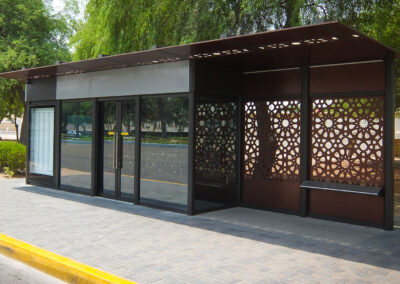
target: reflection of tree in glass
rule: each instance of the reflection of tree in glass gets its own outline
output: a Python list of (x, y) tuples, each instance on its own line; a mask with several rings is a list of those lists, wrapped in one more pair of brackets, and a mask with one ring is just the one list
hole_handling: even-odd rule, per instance
[[(159, 132), (162, 138), (168, 138), (168, 132), (182, 132), (188, 124), (188, 99), (184, 97), (179, 97), (173, 98), (170, 97), (168, 98), (146, 99), (142, 100), (142, 115), (143, 119), (142, 123), (149, 124), (153, 127), (152, 131), (155, 135)], [(173, 128), (177, 128), (177, 131), (172, 131)]]
[(127, 101), (122, 103), (122, 123), (126, 128), (126, 132), (128, 132), (130, 136), (131, 135), (134, 133), (131, 133), (131, 127), (133, 127), (134, 129), (135, 123), (135, 102), (133, 101)]
[(61, 133), (65, 135), (67, 134), (67, 131), (68, 125), (76, 125), (77, 117), (76, 115), (77, 111), (77, 103), (62, 103), (61, 120)]
[(92, 110), (93, 104), (90, 102), (82, 102), (80, 103), (62, 103), (61, 120), (61, 131), (62, 135), (66, 136), (70, 136), (81, 137), (82, 135), (86, 135), (87, 127), (92, 124)]
[(89, 125), (91, 130), (92, 120), (92, 109), (93, 105), (92, 102), (81, 102), (78, 107), (79, 113), (79, 117), (78, 126), (77, 131), (78, 129), (79, 134), (76, 135), (86, 135), (87, 127)]
[[(108, 103), (104, 103), (104, 129), (105, 131), (109, 131), (114, 130), (116, 123), (116, 104), (112, 102), (110, 103), (106, 102)], [(107, 135), (109, 134), (107, 133), (106, 133)]]

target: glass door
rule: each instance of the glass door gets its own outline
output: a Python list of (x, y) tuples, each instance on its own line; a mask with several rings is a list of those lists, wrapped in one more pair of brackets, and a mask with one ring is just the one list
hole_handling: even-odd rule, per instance
[(117, 184), (118, 168), (116, 167), (117, 137), (117, 112), (118, 102), (104, 102), (103, 105), (103, 172), (103, 182), (102, 195), (109, 197), (116, 197), (117, 189)]
[(100, 195), (107, 197), (129, 201), (133, 201), (134, 191), (134, 184), (135, 134), (135, 101), (119, 101), (103, 102), (102, 106), (103, 122), (103, 148), (103, 185), (100, 191)]
[(134, 193), (134, 182), (135, 148), (135, 105), (136, 107), (135, 101), (131, 101), (127, 100), (121, 102), (121, 120), (120, 143), (121, 163), (120, 168), (121, 172), (120, 183), (120, 199), (124, 200), (133, 201)]

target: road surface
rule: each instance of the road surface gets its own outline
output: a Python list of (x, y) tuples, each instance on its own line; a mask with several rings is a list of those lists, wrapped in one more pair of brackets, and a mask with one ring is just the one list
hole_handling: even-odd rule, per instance
[(42, 272), (15, 260), (4, 256), (0, 254), (0, 283), (3, 284), (47, 284), (51, 284), (66, 283)]

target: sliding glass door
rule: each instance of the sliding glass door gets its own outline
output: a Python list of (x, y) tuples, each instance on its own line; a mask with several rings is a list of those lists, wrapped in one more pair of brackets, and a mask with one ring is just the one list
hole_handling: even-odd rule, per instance
[(117, 101), (102, 102), (101, 110), (102, 116), (102, 125), (103, 129), (101, 138), (103, 155), (102, 181), (102, 185), (99, 190), (99, 194), (105, 197), (114, 198), (129, 201), (133, 201), (134, 193), (134, 174), (135, 152), (135, 101), (129, 100)]

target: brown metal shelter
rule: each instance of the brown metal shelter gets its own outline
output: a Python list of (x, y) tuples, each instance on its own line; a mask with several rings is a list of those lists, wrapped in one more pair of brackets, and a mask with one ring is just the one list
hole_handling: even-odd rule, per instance
[[(131, 176), (132, 192), (126, 201), (193, 214), (235, 206), (243, 206), (380, 227), (393, 230), (394, 201), (393, 166), (394, 100), (394, 51), (357, 31), (336, 22), (326, 23), (142, 51), (29, 69), (1, 73), (0, 77), (26, 81), (31, 143), (28, 147), (28, 163), (27, 182), (55, 188), (114, 198), (123, 199), (124, 187), (121, 176)], [(31, 144), (38, 130), (32, 121), (33, 110), (54, 108), (54, 144), (51, 172), (31, 171), (34, 152)], [(90, 191), (82, 192), (73, 187), (63, 186), (63, 161), (69, 160), (66, 150), (72, 145), (85, 145), (84, 135), (90, 136)], [(115, 175), (115, 194), (107, 195), (105, 189), (108, 152), (112, 155), (112, 171)], [(66, 130), (85, 112), (85, 103), (90, 103), (90, 130), (85, 129), (78, 133), (79, 126)], [(175, 186), (181, 186), (186, 195), (180, 207), (173, 206), (167, 192), (179, 199)], [(171, 108), (162, 108), (169, 102), (176, 105), (183, 103), (179, 112), (187, 123), (181, 126)], [(165, 160), (153, 162), (150, 148), (159, 151), (157, 159), (165, 155)], [(162, 189), (155, 195), (150, 187), (162, 184)], [(184, 165), (177, 158), (181, 152), (186, 154)], [(130, 153), (132, 164), (128, 169), (125, 156)], [(111, 128), (107, 128), (108, 117), (114, 117)], [(123, 76), (131, 74), (131, 85)], [(156, 112), (162, 118), (155, 118), (150, 114)], [(174, 174), (183, 176), (178, 182)]]

